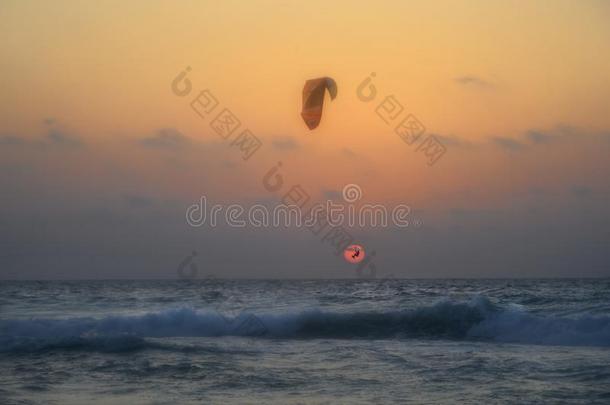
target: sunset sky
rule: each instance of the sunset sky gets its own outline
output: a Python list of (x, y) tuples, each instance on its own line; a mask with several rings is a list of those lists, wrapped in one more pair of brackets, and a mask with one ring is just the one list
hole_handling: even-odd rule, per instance
[[(177, 264), (194, 250), (200, 273), (225, 277), (354, 278), (354, 267), (307, 230), (192, 228), (185, 221), (185, 209), (204, 195), (213, 203), (274, 203), (283, 193), (271, 193), (262, 186), (262, 177), (280, 160), (287, 187), (298, 183), (317, 201), (338, 197), (346, 184), (358, 184), (364, 192), (361, 202), (411, 206), (413, 218), (423, 221), (420, 227), (352, 230), (357, 242), (374, 251), (379, 276), (414, 277), (551, 277), (610, 276), (610, 1), (222, 1), (44, 2), (20, 0), (0, 3), (0, 278), (175, 278)], [(375, 111), (388, 95), (404, 105), (404, 115), (413, 114), (448, 150), (431, 167), (417, 145), (407, 145)], [(306, 79), (329, 76), (337, 82), (338, 96), (332, 102), (327, 98), (320, 127), (310, 132), (301, 119), (301, 92)], [(249, 160), (211, 129), (210, 122), (221, 108), (229, 108), (264, 144)], [(219, 110), (203, 119), (192, 110), (190, 102), (206, 88), (219, 100)], [(172, 93), (172, 80), (188, 66), (192, 92), (183, 98)], [(360, 101), (356, 89), (370, 74), (378, 96), (371, 102)]]

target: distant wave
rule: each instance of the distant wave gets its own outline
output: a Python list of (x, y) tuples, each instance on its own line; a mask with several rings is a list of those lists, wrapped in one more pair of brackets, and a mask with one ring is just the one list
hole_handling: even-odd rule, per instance
[(130, 335), (120, 335), (116, 336), (86, 336), (52, 337), (39, 338), (23, 336), (0, 336), (0, 352), (24, 353), (33, 352), (39, 352), (55, 350), (78, 350), (108, 352), (128, 352), (156, 346), (155, 344), (151, 344), (141, 337)]
[(327, 312), (319, 310), (299, 311), (277, 314), (243, 314), (234, 318), (226, 318), (215, 312), (203, 312), (188, 308), (173, 309), (134, 316), (108, 316), (100, 319), (88, 318), (12, 320), (0, 320), (0, 352), (33, 351), (55, 349), (76, 349), (106, 351), (128, 351), (154, 347), (144, 338), (239, 336), (306, 339), (313, 338), (376, 339), (399, 338), (477, 340), (497, 342), (556, 345), (610, 346), (610, 316), (581, 315), (572, 317), (541, 316), (529, 313), (515, 306), (503, 308), (493, 305), (486, 297), (479, 297), (469, 302), (442, 301), (434, 305), (389, 312)]

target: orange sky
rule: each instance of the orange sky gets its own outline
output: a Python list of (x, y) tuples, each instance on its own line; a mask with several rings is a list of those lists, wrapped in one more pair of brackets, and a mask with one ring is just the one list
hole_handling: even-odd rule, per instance
[[(569, 211), (572, 190), (593, 190), (597, 207), (608, 201), (610, 118), (610, 3), (603, 1), (304, 1), (163, 1), (43, 2), (4, 0), (0, 6), (0, 135), (4, 169), (29, 173), (27, 180), (11, 179), (14, 206), (43, 190), (63, 193), (76, 200), (92, 194), (104, 201), (128, 190), (160, 200), (192, 201), (205, 192), (220, 200), (253, 200), (269, 198), (259, 181), (264, 173), (280, 159), (291, 182), (303, 184), (317, 199), (350, 183), (360, 184), (370, 202), (403, 202), (420, 211), (434, 212), (437, 220), (451, 210), (509, 210), (529, 206), (526, 194), (539, 189), (558, 197), (553, 204)], [(199, 91), (207, 88), (265, 143), (260, 153), (247, 162), (190, 109), (189, 102)], [(429, 167), (424, 156), (405, 143), (375, 113), (376, 106), (391, 94), (448, 147), (445, 155), (436, 165)], [(330, 75), (338, 84), (338, 98), (326, 101), (321, 126), (309, 132), (300, 117), (301, 91), (306, 79)], [(194, 93), (183, 99), (174, 95), (170, 88), (171, 80), (188, 65)], [(373, 71), (378, 95), (371, 104), (357, 98), (356, 87)], [(179, 145), (149, 148), (163, 128), (181, 136)], [(55, 132), (79, 140), (83, 153), (50, 148), (49, 144), (69, 144)], [(22, 146), (16, 148), (8, 137), (18, 137)]]
[[(186, 65), (193, 67), (197, 85), (210, 87), (260, 133), (305, 134), (297, 113), (303, 79), (324, 75), (336, 78), (341, 95), (320, 132), (335, 132), (331, 142), (339, 143), (380, 129), (377, 121), (354, 97), (355, 86), (372, 71), (377, 72), (379, 89), (396, 95), (436, 133), (454, 133), (472, 140), (493, 133), (507, 134), (535, 127), (550, 127), (569, 119), (571, 125), (600, 129), (609, 126), (606, 108), (610, 100), (610, 33), (608, 4), (602, 1), (498, 2), (425, 2), (381, 1), (373, 3), (348, 1), (327, 2), (237, 1), (209, 2), (102, 2), (93, 4), (74, 1), (44, 3), (29, 1), (5, 1), (0, 9), (0, 54), (2, 62), (2, 122), (10, 129), (23, 129), (42, 116), (64, 117), (80, 130), (96, 133), (109, 130), (142, 131), (173, 124), (188, 132), (197, 130), (196, 124), (167, 90), (167, 81)], [(459, 86), (454, 79), (465, 76), (475, 76), (488, 85)]]
[[(549, 131), (563, 125), (600, 133), (610, 128), (610, 29), (608, 4), (600, 1), (502, 2), (409, 2), (397, 1), (365, 2), (294, 2), (272, 1), (180, 2), (103, 2), (94, 4), (71, 1), (46, 2), (8, 1), (0, 9), (0, 56), (3, 70), (0, 117), (4, 132), (30, 135), (40, 131), (40, 121), (50, 116), (86, 139), (110, 143), (122, 135), (137, 138), (161, 128), (174, 128), (194, 139), (207, 142), (220, 140), (184, 103), (169, 91), (169, 82), (187, 65), (194, 68), (190, 76), (196, 89), (208, 88), (250, 129), (268, 142), (274, 136), (292, 136), (304, 151), (294, 158), (302, 166), (317, 153), (316, 166), (309, 169), (313, 175), (333, 172), (334, 154), (346, 148), (365, 158), (381, 174), (425, 169), (375, 113), (375, 107), (386, 95), (393, 95), (433, 133), (478, 143), (493, 137), (519, 138), (527, 130)], [(327, 104), (321, 127), (309, 133), (299, 117), (301, 90), (304, 79), (327, 75), (338, 81), (339, 98)], [(361, 103), (354, 93), (359, 83), (373, 71), (379, 96), (372, 104)]]

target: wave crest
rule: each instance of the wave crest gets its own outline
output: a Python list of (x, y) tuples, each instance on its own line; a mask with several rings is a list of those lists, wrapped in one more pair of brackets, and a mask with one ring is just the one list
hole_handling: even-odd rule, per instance
[(358, 338), (363, 339), (408, 338), (478, 340), (512, 343), (567, 345), (610, 346), (610, 317), (583, 315), (576, 317), (560, 317), (535, 315), (513, 306), (506, 308), (495, 306), (486, 297), (478, 297), (469, 302), (454, 302), (447, 300), (428, 306), (389, 312), (328, 312), (320, 310), (297, 311), (280, 314), (256, 314), (244, 313), (231, 319), (214, 312), (203, 312), (187, 307), (131, 316), (108, 316), (100, 319), (88, 318), (9, 320), (0, 320), (0, 352), (74, 348), (117, 351), (138, 349), (148, 347), (144, 338), (241, 336), (285, 338)]

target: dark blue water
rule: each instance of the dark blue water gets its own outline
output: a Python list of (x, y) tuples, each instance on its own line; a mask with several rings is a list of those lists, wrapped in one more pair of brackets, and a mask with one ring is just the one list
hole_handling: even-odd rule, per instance
[(127, 404), (260, 403), (610, 403), (610, 280), (415, 280), (255, 281), (200, 280), (178, 281), (3, 282), (0, 286), (0, 403), (47, 404), (122, 403)]

